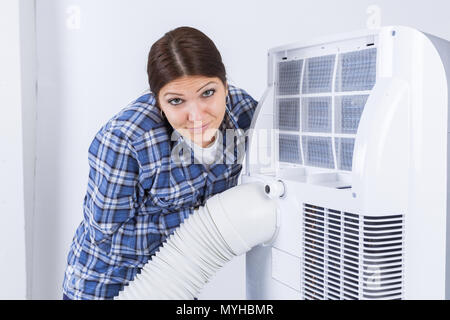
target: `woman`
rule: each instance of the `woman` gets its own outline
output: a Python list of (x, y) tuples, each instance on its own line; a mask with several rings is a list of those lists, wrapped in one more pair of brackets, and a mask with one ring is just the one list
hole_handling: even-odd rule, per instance
[(108, 121), (97, 133), (89, 148), (89, 161), (90, 169), (87, 190), (83, 206), (84, 218), (77, 229), (71, 245), (63, 285), (64, 299), (112, 299), (141, 269), (166, 239), (195, 208), (203, 204), (209, 197), (236, 185), (238, 176), (242, 168), (240, 163), (241, 155), (236, 155), (237, 148), (226, 145), (228, 130), (248, 130), (257, 102), (244, 91), (227, 83), (225, 70), (220, 54), (212, 41), (202, 32), (190, 27), (180, 27), (167, 33), (152, 46), (149, 53), (147, 72), (151, 91), (141, 96)]

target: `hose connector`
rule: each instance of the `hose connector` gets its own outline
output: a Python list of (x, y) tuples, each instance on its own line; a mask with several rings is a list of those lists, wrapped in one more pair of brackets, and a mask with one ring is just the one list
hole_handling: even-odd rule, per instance
[(264, 190), (266, 195), (272, 199), (282, 198), (285, 194), (285, 187), (284, 183), (280, 180), (275, 180), (265, 184), (265, 186)]

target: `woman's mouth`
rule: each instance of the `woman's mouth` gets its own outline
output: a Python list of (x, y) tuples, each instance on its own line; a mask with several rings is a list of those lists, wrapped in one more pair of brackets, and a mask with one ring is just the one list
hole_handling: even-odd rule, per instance
[(189, 128), (188, 129), (189, 131), (193, 133), (199, 133), (204, 131), (209, 127), (210, 123), (208, 123), (202, 126), (200, 126)]

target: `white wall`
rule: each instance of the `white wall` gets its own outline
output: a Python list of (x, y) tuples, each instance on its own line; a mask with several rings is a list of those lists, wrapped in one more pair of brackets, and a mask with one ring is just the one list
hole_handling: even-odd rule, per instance
[(31, 284), (31, 279), (25, 275), (31, 273), (32, 261), (31, 251), (34, 188), (35, 130), (36, 104), (36, 69), (34, 2), (29, 0), (1, 0), (0, 5), (0, 108), (1, 112), (0, 133), (0, 224), (1, 228), (0, 237), (0, 299), (23, 299), (27, 297), (27, 289)]
[[(220, 2), (202, 1), (92, 0), (37, 0), (38, 106), (35, 218), (34, 222), (33, 247), (32, 298), (61, 298), (61, 287), (68, 249), (75, 230), (82, 218), (82, 203), (87, 183), (88, 172), (87, 151), (95, 132), (110, 118), (146, 88), (146, 58), (151, 44), (169, 30), (182, 25), (189, 25), (200, 29), (213, 39), (222, 54), (231, 82), (245, 89), (258, 100), (265, 89), (266, 74), (266, 53), (269, 48), (291, 42), (311, 39), (315, 37), (365, 28), (368, 17), (366, 10), (369, 5), (376, 4), (381, 10), (381, 25), (401, 24), (411, 26), (450, 40), (448, 17), (450, 6), (447, 0), (421, 1), (402, 0), (392, 1), (345, 0), (287, 1), (252, 1), (232, 0)], [(241, 257), (222, 270), (208, 286), (200, 298), (229, 298), (240, 299), (245, 297), (244, 257)], [(23, 208), (17, 208), (19, 214)]]
[[(35, 16), (35, 0), (20, 0), (20, 21), (21, 51), (22, 105), (23, 159), (24, 193), (25, 224), (26, 256), (26, 271), (28, 275), (32, 275), (33, 261), (34, 206), (35, 186), (36, 135), (37, 97), (37, 68)], [(31, 292), (32, 278), (29, 276), (27, 278), (27, 298), (31, 298)]]

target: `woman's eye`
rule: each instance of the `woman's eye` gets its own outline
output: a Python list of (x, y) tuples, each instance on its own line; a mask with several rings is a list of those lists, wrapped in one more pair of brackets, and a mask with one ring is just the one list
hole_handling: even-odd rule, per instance
[(210, 90), (206, 90), (203, 94), (204, 97), (208, 97), (213, 95), (215, 91), (215, 89), (208, 89)]
[(177, 105), (181, 104), (182, 100), (179, 98), (175, 98), (168, 101), (168, 102), (173, 105)]

